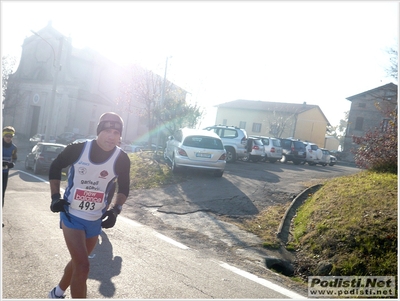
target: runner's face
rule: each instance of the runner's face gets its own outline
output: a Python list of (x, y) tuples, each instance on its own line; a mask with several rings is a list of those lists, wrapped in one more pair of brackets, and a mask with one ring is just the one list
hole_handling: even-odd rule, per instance
[(10, 143), (12, 140), (12, 135), (6, 134), (7, 135), (3, 136), (4, 140), (6, 143)]
[(100, 132), (97, 137), (97, 143), (103, 150), (108, 151), (112, 150), (119, 143), (120, 139), (120, 132), (114, 129), (107, 129)]

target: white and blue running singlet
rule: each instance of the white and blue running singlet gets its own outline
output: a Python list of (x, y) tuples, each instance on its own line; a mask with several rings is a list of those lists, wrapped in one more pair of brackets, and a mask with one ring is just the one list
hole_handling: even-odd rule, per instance
[(68, 184), (63, 197), (71, 204), (68, 209), (69, 213), (80, 218), (91, 221), (97, 220), (102, 217), (103, 212), (107, 205), (107, 200), (108, 190), (112, 185), (109, 185), (117, 176), (115, 172), (114, 164), (121, 151), (119, 147), (116, 147), (113, 153), (107, 161), (97, 164), (92, 162), (89, 157), (92, 146), (95, 141), (87, 141), (79, 158), (76, 162), (72, 164), (68, 176)]

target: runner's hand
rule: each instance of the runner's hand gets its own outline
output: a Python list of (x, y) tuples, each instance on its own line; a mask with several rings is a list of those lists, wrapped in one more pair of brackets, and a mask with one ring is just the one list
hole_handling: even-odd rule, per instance
[(119, 215), (113, 210), (115, 209), (111, 209), (107, 211), (106, 211), (101, 218), (103, 220), (101, 224), (102, 228), (110, 228), (114, 226), (116, 222), (117, 215)]
[(65, 207), (63, 206), (68, 206), (69, 204), (66, 200), (62, 199), (60, 199), (61, 195), (58, 193), (53, 195), (52, 196), (52, 201), (50, 207), (51, 211), (56, 213), (57, 212), (65, 212)]

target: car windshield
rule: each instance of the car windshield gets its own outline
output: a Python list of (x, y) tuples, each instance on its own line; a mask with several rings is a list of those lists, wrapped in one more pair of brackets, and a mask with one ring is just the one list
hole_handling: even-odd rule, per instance
[(214, 138), (210, 137), (198, 136), (188, 136), (190, 137), (186, 137), (183, 143), (184, 146), (194, 147), (198, 148), (215, 149), (224, 149), (223, 145), (221, 140)]
[(299, 141), (294, 141), (294, 145), (296, 149), (304, 149), (305, 147), (303, 142)]
[(281, 147), (281, 145), (280, 140), (276, 139), (271, 139), (272, 141), (273, 146), (277, 147)]
[(314, 150), (318, 150), (318, 146), (316, 145), (310, 145), (311, 149)]
[(291, 147), (291, 142), (290, 140), (286, 140), (285, 139), (281, 140), (281, 142), (282, 147), (284, 147), (286, 149), (290, 149)]
[(253, 142), (254, 140), (254, 145), (263, 146), (263, 144), (261, 140), (259, 139), (254, 139)]

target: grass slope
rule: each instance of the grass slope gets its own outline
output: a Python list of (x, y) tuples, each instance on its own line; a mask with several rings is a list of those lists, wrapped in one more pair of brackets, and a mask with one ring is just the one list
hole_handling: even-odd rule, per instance
[[(296, 251), (300, 266), (299, 272), (308, 275), (371, 275), (378, 276), (397, 275), (397, 220), (398, 214), (397, 207), (397, 191), (398, 183), (396, 174), (369, 172), (365, 171), (354, 175), (337, 178), (329, 181), (300, 207), (292, 225), (293, 240), (289, 243)], [(321, 270), (321, 262), (325, 268)]]

